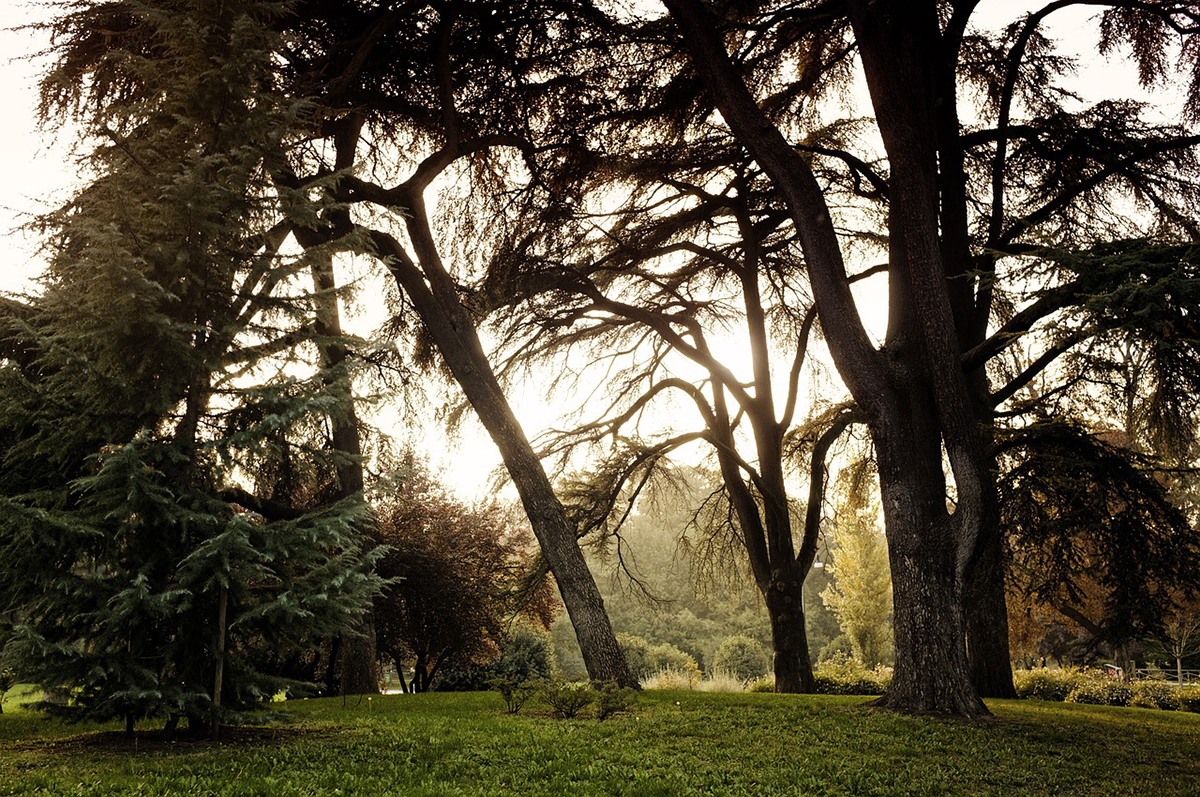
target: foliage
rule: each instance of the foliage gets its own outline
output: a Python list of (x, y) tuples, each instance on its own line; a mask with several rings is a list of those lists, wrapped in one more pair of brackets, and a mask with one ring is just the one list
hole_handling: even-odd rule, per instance
[(699, 672), (695, 670), (672, 670), (666, 669), (653, 673), (641, 682), (642, 689), (653, 690), (692, 690), (698, 688), (701, 680)]
[(838, 483), (840, 499), (834, 521), (825, 532), (832, 551), (832, 561), (825, 565), (833, 581), (820, 593), (824, 604), (832, 611), (850, 642), (853, 656), (868, 668), (894, 661), (894, 643), (892, 627), (892, 580), (885, 539), (878, 524), (880, 515), (878, 503), (872, 496), (875, 486), (862, 474), (863, 466), (847, 468), (848, 477)]
[(520, 684), (529, 681), (541, 681), (550, 679), (552, 675), (552, 657), (550, 636), (539, 632), (523, 623), (511, 631), (503, 642), (499, 658), (484, 664), (469, 664), (465, 666), (450, 666), (440, 673), (434, 685), (438, 691), (478, 691), (492, 687), (497, 682)]
[(746, 690), (747, 680), (727, 671), (713, 670), (705, 675), (703, 679), (697, 683), (696, 690), (706, 692), (742, 692)]
[(814, 671), (815, 691), (819, 694), (854, 695), (876, 695), (885, 693), (891, 681), (891, 671), (881, 668), (869, 669), (856, 660), (843, 656), (837, 658), (820, 662)]
[(589, 684), (585, 683), (551, 680), (541, 684), (538, 693), (539, 699), (550, 708), (553, 714), (560, 719), (572, 719), (595, 700), (596, 696)]
[(1130, 701), (1133, 696), (1133, 689), (1127, 684), (1115, 678), (1093, 678), (1085, 679), (1075, 686), (1066, 697), (1064, 702), (1094, 705), (1123, 706), (1129, 705)]
[[(391, 657), (399, 668), (414, 661), (413, 691), (423, 692), (431, 688), (442, 669), (485, 665), (499, 656), (510, 622), (519, 615), (545, 627), (551, 619), (553, 593), (545, 577), (531, 586), (525, 580), (531, 561), (529, 534), (496, 506), (470, 507), (449, 495), (423, 466), (413, 462), (399, 484), (377, 509), (377, 539), (388, 548), (376, 567), (382, 576), (395, 580), (376, 603), (375, 618), (379, 650)], [(537, 668), (528, 647), (534, 643), (522, 637), (513, 653), (523, 661), (509, 660), (513, 667)], [(482, 673), (475, 680), (485, 683), (490, 676)], [(516, 673), (498, 673), (503, 678)]]
[(592, 684), (595, 691), (595, 715), (598, 720), (603, 721), (618, 714), (628, 712), (636, 702), (637, 692), (630, 688), (622, 687), (612, 681)]
[(765, 647), (755, 639), (742, 635), (734, 635), (723, 640), (715, 653), (709, 675), (722, 672), (733, 676), (743, 682), (763, 676), (769, 669), (769, 654)]
[(1075, 688), (1092, 677), (1082, 670), (1073, 668), (1057, 669), (1038, 668), (1026, 670), (1019, 670), (1014, 673), (1014, 682), (1019, 698), (1051, 701), (1064, 701)]
[(3, 713), (3, 707), (7, 694), (16, 684), (16, 673), (12, 668), (6, 667), (0, 667), (0, 713)]
[(1138, 707), (1166, 710), (1175, 710), (1180, 708), (1180, 703), (1178, 695), (1179, 688), (1163, 681), (1147, 680), (1143, 680), (1132, 683), (1132, 694), (1127, 705)]
[(698, 671), (698, 666), (693, 658), (670, 643), (653, 644), (641, 637), (632, 634), (618, 633), (617, 638), (632, 672), (639, 681), (650, 675), (663, 669), (682, 670), (694, 669)]
[(499, 677), (490, 681), (490, 685), (495, 691), (499, 692), (505, 704), (506, 712), (510, 714), (517, 714), (529, 700), (537, 695), (542, 687), (542, 680), (519, 679), (510, 677)]
[(1177, 690), (1176, 697), (1181, 710), (1196, 713), (1200, 713), (1200, 687), (1184, 687)]
[(775, 693), (774, 679), (770, 678), (762, 678), (753, 682), (748, 686), (747, 691), (754, 693)]
[[(30, 358), (7, 359), (0, 371), (0, 465), (4, 487), (0, 528), (0, 611), (17, 623), (3, 654), (27, 678), (71, 700), (42, 707), (77, 718), (185, 718), (194, 732), (263, 707), (292, 683), (261, 663), (263, 649), (286, 657), (343, 628), (366, 607), (379, 586), (361, 542), (366, 513), (361, 495), (326, 501), (319, 477), (297, 492), (257, 467), (268, 457), (302, 472), (328, 475), (333, 469), (321, 431), (349, 371), (323, 372), (311, 361), (313, 296), (296, 281), (309, 263), (280, 253), (276, 232), (296, 224), (294, 195), (278, 191), (269, 178), (285, 147), (302, 135), (304, 104), (274, 91), (272, 51), (280, 45), (271, 24), (287, 7), (268, 0), (233, 5), (215, 1), (132, 0), (117, 5), (87, 2), (65, 6), (55, 23), (63, 34), (43, 90), (78, 81), (98, 93), (76, 112), (88, 181), (63, 208), (44, 217), (49, 263), (21, 334)], [(73, 62), (73, 35), (114, 9), (134, 36), (110, 40), (101, 66)]]

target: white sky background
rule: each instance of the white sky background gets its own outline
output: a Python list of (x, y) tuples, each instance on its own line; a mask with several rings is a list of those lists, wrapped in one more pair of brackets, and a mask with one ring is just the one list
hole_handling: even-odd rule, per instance
[[(0, 291), (26, 291), (43, 266), (37, 256), (37, 242), (16, 229), (38, 213), (54, 207), (68, 196), (74, 180), (69, 133), (56, 134), (38, 129), (36, 122), (36, 79), (44, 60), (28, 58), (47, 46), (45, 37), (32, 31), (10, 30), (42, 17), (40, 6), (20, 0), (0, 0), (0, 106), (6, 118), (0, 129)], [(1083, 96), (1120, 97), (1157, 100), (1163, 119), (1176, 118), (1182, 103), (1180, 90), (1167, 90), (1151, 96), (1137, 84), (1135, 68), (1118, 57), (1106, 62), (1096, 52), (1096, 27), (1088, 21), (1099, 12), (1095, 6), (1059, 11), (1050, 17), (1050, 33), (1068, 45), (1063, 49), (1078, 55), (1080, 68), (1073, 88)], [(425, 418), (412, 430), (397, 429), (401, 444), (406, 437), (416, 449), (427, 451), (433, 464), (443, 470), (443, 477), (465, 497), (480, 497), (485, 493), (488, 474), (500, 464), (499, 455), (476, 421), (467, 422), (460, 440), (448, 440), (432, 418)], [(513, 392), (513, 405), (530, 438), (552, 425), (572, 402), (569, 397), (549, 398), (535, 383)], [(983, 0), (974, 21), (983, 28), (1012, 21), (1021, 11), (1041, 7), (1043, 3), (1024, 0)], [(860, 294), (860, 301), (876, 302), (883, 294), (882, 280), (871, 280), (878, 285)], [(366, 274), (365, 263), (352, 268), (353, 273)], [(870, 315), (880, 319), (886, 314), (881, 310)], [(363, 318), (375, 315), (364, 307)], [(386, 409), (378, 422), (386, 424)]]

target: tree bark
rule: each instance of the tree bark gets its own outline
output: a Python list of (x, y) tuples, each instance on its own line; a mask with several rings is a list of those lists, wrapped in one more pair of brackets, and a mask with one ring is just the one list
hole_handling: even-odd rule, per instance
[(774, 576), (765, 596), (771, 626), (773, 649), (773, 665), (776, 692), (808, 694), (814, 692), (814, 676), (808, 644), (802, 594), (804, 580), (796, 566), (779, 568)]
[(981, 543), (979, 556), (969, 580), (966, 598), (966, 621), (968, 660), (971, 679), (980, 697), (1005, 698), (1016, 698), (1010, 655), (1007, 605), (1005, 597), (1005, 564), (1003, 560), (1002, 540), (998, 529), (993, 529)]

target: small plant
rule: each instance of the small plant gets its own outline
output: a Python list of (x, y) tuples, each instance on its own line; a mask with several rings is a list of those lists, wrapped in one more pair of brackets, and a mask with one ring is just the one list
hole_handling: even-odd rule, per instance
[(613, 681), (593, 683), (595, 694), (595, 715), (597, 719), (602, 721), (613, 715), (629, 711), (636, 699), (636, 693), (634, 689), (620, 687)]
[(1176, 688), (1167, 682), (1159, 680), (1145, 680), (1136, 682), (1132, 688), (1133, 694), (1129, 701), (1129, 706), (1167, 710), (1177, 710), (1180, 706)]
[(775, 683), (774, 678), (768, 676), (757, 680), (750, 684), (747, 691), (754, 693), (773, 693), (775, 690)]
[(538, 691), (539, 698), (552, 710), (555, 717), (566, 719), (574, 718), (577, 714), (593, 702), (594, 694), (587, 684), (555, 680), (543, 683)]
[(727, 671), (716, 670), (710, 673), (698, 686), (699, 691), (719, 693), (741, 692), (745, 691), (746, 682), (735, 674)]
[(518, 714), (524, 706), (540, 689), (542, 682), (538, 680), (523, 679), (508, 677), (506, 678), (496, 678), (489, 682), (493, 689), (499, 692), (504, 702), (508, 714)]
[(1078, 687), (1094, 678), (1081, 670), (1072, 668), (1060, 669), (1038, 668), (1014, 672), (1014, 685), (1019, 698), (1063, 702)]
[(0, 713), (3, 713), (3, 704), (5, 699), (6, 693), (16, 685), (16, 675), (14, 670), (10, 668), (0, 668)]
[(700, 680), (698, 669), (687, 668), (682, 670), (674, 669), (662, 669), (641, 681), (642, 689), (655, 690), (695, 690)]
[(890, 684), (891, 672), (883, 668), (869, 670), (865, 666), (844, 654), (839, 654), (831, 659), (820, 663), (815, 670), (814, 675), (815, 691), (820, 694), (851, 695), (879, 695), (884, 693)]

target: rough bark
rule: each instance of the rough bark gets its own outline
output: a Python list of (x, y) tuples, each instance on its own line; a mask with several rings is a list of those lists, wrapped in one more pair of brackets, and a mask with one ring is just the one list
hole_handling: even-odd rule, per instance
[(1016, 698), (1010, 657), (1007, 606), (1005, 598), (1005, 569), (1000, 535), (997, 531), (988, 535), (981, 545), (980, 554), (968, 584), (966, 599), (966, 625), (969, 669), (972, 682), (981, 697)]
[(782, 693), (810, 693), (814, 691), (814, 677), (808, 645), (802, 595), (804, 578), (795, 565), (779, 569), (775, 574), (765, 596), (771, 626), (773, 649), (773, 667), (775, 679), (775, 691)]

